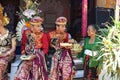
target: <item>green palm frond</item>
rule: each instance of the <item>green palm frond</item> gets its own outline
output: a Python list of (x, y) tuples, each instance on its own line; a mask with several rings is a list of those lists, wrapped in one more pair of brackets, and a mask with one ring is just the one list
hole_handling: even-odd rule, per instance
[[(114, 20), (113, 19), (114, 25), (109, 25), (111, 26), (107, 25), (106, 27), (108, 28), (98, 30), (100, 31), (100, 34), (98, 36), (103, 39), (101, 43), (99, 43), (103, 46), (100, 47), (99, 55), (97, 56), (97, 60), (99, 60), (100, 64), (99, 62), (98, 71), (99, 73), (102, 69), (103, 70), (107, 69), (107, 73), (111, 75), (111, 77), (112, 77), (114, 78), (117, 74), (117, 79), (120, 80), (120, 22), (117, 22)], [(104, 79), (104, 76), (103, 77)]]

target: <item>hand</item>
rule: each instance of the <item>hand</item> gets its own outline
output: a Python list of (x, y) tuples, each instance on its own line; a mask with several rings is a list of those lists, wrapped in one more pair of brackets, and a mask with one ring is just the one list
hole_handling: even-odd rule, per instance
[(34, 54), (30, 55), (31, 57), (30, 56), (30, 61), (33, 61), (36, 56), (37, 55), (32, 55)]
[(4, 56), (2, 55), (4, 54), (0, 53), (0, 57)]
[(25, 54), (25, 50), (24, 49), (21, 53), (22, 55)]
[(4, 57), (9, 55), (6, 53), (0, 53), (0, 57)]
[(73, 44), (76, 43), (77, 43), (77, 41), (73, 39), (69, 39), (68, 42), (69, 43)]
[(64, 48), (68, 49), (72, 49), (74, 47), (72, 46), (67, 46)]
[(56, 50), (60, 49), (62, 47), (60, 47), (56, 45), (57, 46), (52, 45), (52, 47)]

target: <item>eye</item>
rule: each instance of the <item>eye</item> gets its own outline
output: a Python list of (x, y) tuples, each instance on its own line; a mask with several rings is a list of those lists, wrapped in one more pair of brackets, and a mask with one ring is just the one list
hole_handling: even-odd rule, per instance
[(57, 25), (55, 26), (59, 26), (61, 25)]

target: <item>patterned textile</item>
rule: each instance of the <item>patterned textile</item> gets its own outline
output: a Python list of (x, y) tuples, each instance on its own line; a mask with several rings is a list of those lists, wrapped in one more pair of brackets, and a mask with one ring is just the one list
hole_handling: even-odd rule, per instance
[(49, 41), (54, 38), (58, 38), (59, 43), (66, 42), (68, 41), (68, 34), (65, 32), (61, 34), (59, 33), (56, 32), (58, 31), (53, 31), (48, 33), (48, 37)]
[(90, 37), (85, 38), (84, 42), (84, 46), (82, 54), (81, 52), (79, 56), (81, 57), (81, 55), (84, 59), (83, 58), (84, 62), (84, 78), (87, 80), (97, 80), (98, 79), (97, 72), (96, 67), (97, 69), (98, 61), (94, 61), (94, 63), (92, 59), (93, 59), (93, 56), (86, 55), (85, 52), (87, 50), (95, 51), (99, 50), (99, 45), (98, 47), (99, 43), (97, 43), (101, 41), (100, 40), (96, 35), (95, 40), (93, 44), (89, 44)]
[(53, 56), (52, 61), (52, 65), (50, 73), (50, 80), (72, 80), (72, 55), (71, 55), (69, 50), (63, 49), (62, 49), (59, 51), (60, 50), (56, 51), (56, 52)]
[[(16, 36), (14, 34), (8, 31), (7, 32), (5, 35), (0, 36), (0, 53), (5, 54), (6, 54), (6, 51), (7, 53), (10, 49), (11, 51), (12, 39), (13, 38)], [(6, 77), (8, 62), (9, 62), (13, 59), (14, 55), (13, 53), (7, 56), (2, 57), (4, 56), (0, 56), (0, 80), (6, 80), (7, 78)]]
[(72, 57), (71, 52), (69, 49), (61, 48), (59, 46), (60, 43), (68, 42), (68, 33), (64, 32), (65, 33), (59, 33), (56, 31), (51, 31), (53, 32), (49, 32), (48, 35), (48, 39), (50, 43), (51, 48), (52, 47), (51, 42), (52, 44), (51, 40), (55, 39), (56, 37), (58, 41), (57, 40), (57, 45), (55, 45), (55, 48), (59, 47), (58, 48), (55, 52), (52, 57), (52, 63), (51, 68), (50, 75), (49, 79), (52, 80), (72, 80), (72, 72), (73, 68), (72, 70), (73, 62), (71, 61), (73, 61)]
[(46, 63), (45, 60), (43, 51), (42, 51), (38, 49), (34, 51), (36, 52), (35, 53), (37, 57), (32, 61), (23, 61), (20, 66), (18, 71), (17, 72), (16, 76), (14, 80), (48, 80), (48, 76), (46, 71), (47, 71)]
[(89, 60), (90, 56), (86, 56), (84, 64), (84, 78), (87, 80), (98, 80), (97, 72), (96, 68), (97, 70), (97, 67), (89, 67)]
[(22, 47), (21, 45), (22, 52), (24, 49), (25, 53), (23, 54), (28, 55), (34, 54), (36, 57), (32, 60), (24, 60), (21, 64), (18, 70), (14, 80), (48, 80), (47, 69), (45, 59), (45, 55), (48, 51), (48, 45), (47, 36), (43, 33), (42, 32), (33, 34), (30, 30), (27, 30), (23, 32), (22, 43)]

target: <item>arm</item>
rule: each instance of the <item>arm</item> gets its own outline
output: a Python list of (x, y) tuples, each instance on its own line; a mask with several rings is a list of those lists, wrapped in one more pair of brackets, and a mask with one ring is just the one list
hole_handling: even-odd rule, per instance
[(84, 55), (85, 47), (87, 44), (86, 45), (87, 42), (85, 37), (84, 41), (84, 45), (82, 46), (83, 48), (81, 52), (79, 53), (78, 53), (77, 57), (80, 58), (84, 58), (85, 53)]
[(15, 52), (16, 48), (16, 38), (14, 37), (10, 40), (12, 41), (11, 48), (11, 49), (4, 54), (0, 54), (0, 56), (13, 56)]
[(53, 48), (53, 45), (52, 47), (51, 42), (50, 33), (47, 33), (47, 34), (48, 46), (49, 47)]
[(48, 52), (48, 39), (46, 34), (44, 34), (42, 38), (42, 45), (43, 51), (46, 55)]
[(21, 54), (24, 54), (25, 52), (25, 44), (27, 39), (26, 35), (26, 31), (24, 31), (22, 35), (21, 46)]
[(14, 38), (16, 37), (12, 38), (12, 46), (10, 50), (8, 52), (7, 50), (7, 55), (14, 55), (14, 53), (16, 49), (16, 38)]
[(68, 33), (66, 33), (66, 37), (64, 41), (64, 42), (68, 42), (69, 37)]
[(46, 35), (47, 36), (48, 44), (50, 44), (50, 36), (48, 32)]

